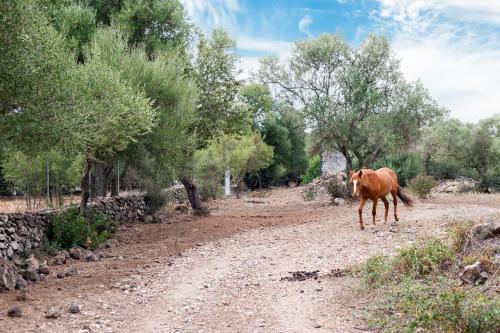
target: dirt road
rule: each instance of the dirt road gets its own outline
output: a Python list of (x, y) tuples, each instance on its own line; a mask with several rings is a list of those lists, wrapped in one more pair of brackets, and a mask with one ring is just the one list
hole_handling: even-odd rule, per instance
[[(105, 258), (97, 263), (72, 262), (69, 266), (51, 266), (51, 274), (46, 281), (30, 286), (27, 301), (17, 302), (15, 292), (0, 294), (0, 326), (7, 332), (303, 332), (356, 332), (369, 331), (362, 317), (365, 306), (358, 280), (351, 277), (335, 277), (331, 270), (351, 267), (376, 253), (392, 253), (394, 249), (422, 237), (442, 233), (448, 224), (462, 220), (479, 219), (487, 215), (500, 214), (500, 196), (473, 195), (456, 198), (444, 195), (418, 204), (412, 211), (399, 206), (400, 222), (396, 225), (382, 223), (383, 208), (379, 207), (377, 226), (368, 225), (365, 231), (360, 231), (354, 206), (331, 207), (315, 201), (307, 202), (302, 200), (299, 189), (277, 189), (269, 192), (267, 196), (216, 201), (211, 205), (212, 217), (196, 219), (181, 215), (168, 224), (132, 225), (118, 232), (113, 247), (103, 250)], [(293, 282), (281, 279), (290, 276), (292, 271), (317, 271), (319, 278)], [(23, 311), (22, 318), (9, 318), (5, 315), (8, 305), (16, 303)], [(50, 305), (62, 308), (62, 316), (57, 319), (45, 319), (45, 311)], [(52, 275), (76, 267), (79, 273), (75, 276), (59, 279)], [(69, 314), (68, 307), (73, 300), (81, 305), (81, 314)], [(371, 221), (371, 209), (365, 208), (365, 219)]]

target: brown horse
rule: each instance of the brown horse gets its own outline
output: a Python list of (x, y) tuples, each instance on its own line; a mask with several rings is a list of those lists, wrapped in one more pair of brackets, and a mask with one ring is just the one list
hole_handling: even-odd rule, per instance
[(358, 192), (360, 195), (360, 204), (358, 209), (359, 215), (359, 219), (361, 230), (364, 230), (364, 226), (362, 216), (362, 212), (365, 202), (369, 199), (373, 201), (372, 215), (373, 217), (373, 223), (375, 226), (375, 220), (377, 204), (379, 198), (384, 202), (385, 210), (384, 223), (387, 223), (387, 219), (389, 207), (389, 203), (385, 196), (391, 193), (393, 199), (395, 220), (398, 221), (397, 210), (397, 198), (399, 197), (405, 206), (414, 206), (414, 200), (406, 194), (398, 183), (397, 176), (391, 169), (385, 167), (374, 171), (370, 169), (362, 169), (357, 172), (350, 171), (351, 184), (354, 197)]

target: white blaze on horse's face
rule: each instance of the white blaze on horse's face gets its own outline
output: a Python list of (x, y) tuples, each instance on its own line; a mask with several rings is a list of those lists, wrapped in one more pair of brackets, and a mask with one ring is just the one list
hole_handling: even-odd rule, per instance
[(353, 180), (353, 196), (356, 195), (357, 191), (357, 188), (358, 180)]

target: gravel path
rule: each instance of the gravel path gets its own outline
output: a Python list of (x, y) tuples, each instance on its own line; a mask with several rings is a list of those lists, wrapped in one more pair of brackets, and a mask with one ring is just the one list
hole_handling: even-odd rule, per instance
[[(400, 223), (391, 225), (391, 213), (387, 226), (380, 222), (377, 226), (368, 225), (364, 232), (359, 230), (354, 206), (333, 207), (303, 202), (298, 189), (288, 190), (277, 190), (257, 204), (247, 203), (246, 207), (253, 210), (256, 218), (266, 219), (267, 214), (275, 216), (281, 210), (283, 218), (296, 219), (298, 224), (261, 228), (245, 232), (223, 239), (205, 243), (185, 251), (179, 256), (161, 259), (148, 268), (134, 270), (112, 285), (103, 285), (93, 294), (80, 294), (76, 290), (74, 295), (82, 306), (82, 313), (78, 315), (64, 314), (59, 320), (51, 321), (42, 319), (30, 328), (37, 332), (88, 332), (87, 327), (94, 332), (358, 332), (369, 331), (363, 319), (364, 302), (358, 279), (350, 277), (334, 277), (331, 270), (348, 268), (377, 253), (392, 254), (395, 249), (419, 238), (441, 234), (448, 224), (460, 219), (476, 219), (486, 215), (499, 214), (500, 210), (491, 205), (481, 205), (476, 202), (457, 205), (446, 202), (434, 203), (430, 201), (417, 204), (416, 209), (399, 208)], [(292, 282), (281, 279), (290, 276), (292, 271), (317, 271), (320, 278)], [(212, 217), (234, 214), (223, 209)], [(367, 222), (371, 220), (370, 209), (365, 209)], [(378, 222), (382, 220), (383, 209), (379, 208)]]

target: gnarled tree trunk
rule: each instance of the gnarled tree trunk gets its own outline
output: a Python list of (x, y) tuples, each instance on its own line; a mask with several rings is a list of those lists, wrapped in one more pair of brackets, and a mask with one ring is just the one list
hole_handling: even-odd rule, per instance
[(197, 215), (209, 215), (209, 213), (208, 208), (203, 205), (202, 204), (198, 194), (196, 186), (192, 180), (188, 177), (185, 176), (181, 178), (181, 181), (184, 186), (186, 190), (187, 196), (190, 202), (192, 208), (196, 216)]
[(83, 170), (82, 176), (80, 184), (81, 184), (81, 192), (80, 213), (83, 216), (87, 215), (86, 214), (87, 206), (90, 195), (90, 186), (89, 179), (90, 165), (89, 161), (85, 159), (84, 161)]

